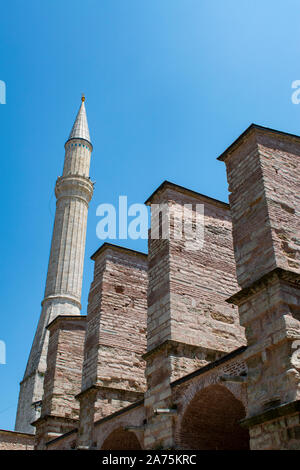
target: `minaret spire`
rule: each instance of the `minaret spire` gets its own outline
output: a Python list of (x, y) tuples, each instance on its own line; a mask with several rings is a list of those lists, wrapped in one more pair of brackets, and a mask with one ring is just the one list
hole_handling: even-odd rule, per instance
[(44, 298), (42, 302), (42, 310), (23, 380), (21, 384), (15, 430), (23, 432), (35, 432), (31, 425), (39, 416), (39, 406), (43, 396), (43, 379), (46, 368), (46, 362), (48, 346), (48, 332), (46, 328), (49, 322), (59, 315), (79, 315), (81, 308), (81, 296), (87, 220), (88, 206), (93, 193), (93, 185), (89, 177), (90, 160), (92, 148), (83, 95), (81, 99), (81, 104), (69, 137), (65, 145), (65, 154), (63, 175), (56, 180), (55, 193), (57, 199), (56, 210)]
[(81, 105), (80, 107), (73, 126), (69, 136), (69, 140), (76, 138), (86, 139), (90, 144), (91, 143), (88, 125), (86, 112), (85, 105), (85, 98), (84, 94), (82, 94), (81, 101)]

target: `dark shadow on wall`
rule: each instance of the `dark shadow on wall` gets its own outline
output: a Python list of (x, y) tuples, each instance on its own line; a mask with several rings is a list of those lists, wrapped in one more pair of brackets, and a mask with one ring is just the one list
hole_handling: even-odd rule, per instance
[(100, 450), (141, 450), (141, 446), (136, 436), (133, 432), (125, 430), (121, 428), (118, 428), (111, 433), (105, 440)]
[(184, 414), (181, 424), (179, 435), (178, 447), (182, 449), (201, 450), (249, 450), (249, 434), (248, 430), (244, 429), (239, 425), (239, 421), (245, 417), (245, 409), (243, 405), (225, 386), (219, 385), (212, 385), (198, 392), (190, 402)]

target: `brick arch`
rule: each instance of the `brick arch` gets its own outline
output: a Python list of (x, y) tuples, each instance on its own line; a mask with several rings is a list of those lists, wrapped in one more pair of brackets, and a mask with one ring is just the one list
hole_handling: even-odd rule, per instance
[(181, 417), (176, 434), (176, 446), (182, 449), (215, 450), (245, 450), (249, 449), (249, 433), (239, 425), (239, 421), (244, 418), (246, 414), (244, 405), (225, 385), (214, 384), (198, 391), (187, 405)]
[[(225, 374), (231, 375), (230, 366), (228, 366), (194, 379), (182, 389), (181, 388), (175, 389), (174, 398), (177, 405), (178, 405), (180, 417), (184, 414), (186, 408), (197, 393), (202, 390), (212, 385), (220, 384), (220, 378)], [(247, 396), (246, 387), (242, 383), (226, 382), (221, 382), (224, 387), (225, 387), (234, 395), (236, 399), (242, 402), (247, 412)], [(235, 376), (247, 370), (243, 361), (237, 364), (235, 363), (230, 365), (235, 365)]]
[(125, 429), (120, 427), (110, 433), (106, 438), (101, 446), (101, 450), (141, 450), (142, 448), (138, 438), (134, 432)]

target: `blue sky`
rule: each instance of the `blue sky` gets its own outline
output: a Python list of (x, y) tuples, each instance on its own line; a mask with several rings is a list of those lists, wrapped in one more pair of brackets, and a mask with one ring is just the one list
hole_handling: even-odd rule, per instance
[[(96, 207), (102, 202), (116, 204), (119, 195), (127, 195), (129, 203), (144, 202), (157, 186), (165, 179), (222, 200), (227, 201), (227, 185), (224, 165), (215, 159), (251, 122), (296, 134), (300, 134), (300, 105), (291, 104), (292, 82), (300, 78), (300, 56), (299, 1), (243, 0), (100, 0), (11, 0), (1, 4), (0, 31), (0, 79), (7, 83), (7, 104), (0, 106), (1, 152), (1, 298), (0, 339), (7, 344), (7, 365), (0, 365), (0, 428), (13, 429), (19, 388), (40, 312), (40, 305), (43, 295), (55, 209), (54, 184), (63, 167), (64, 145), (80, 104), (81, 92), (85, 92), (87, 113), (94, 150), (92, 155), (91, 178), (97, 183), (89, 212), (83, 292), (83, 314), (86, 310), (88, 289), (92, 278), (93, 264), (89, 257), (102, 243), (96, 236)], [(146, 251), (146, 241), (122, 241), (122, 245)]]

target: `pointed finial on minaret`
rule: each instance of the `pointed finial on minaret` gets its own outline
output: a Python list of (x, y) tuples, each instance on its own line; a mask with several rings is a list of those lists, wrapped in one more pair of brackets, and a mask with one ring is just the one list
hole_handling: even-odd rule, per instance
[(75, 138), (78, 138), (86, 140), (90, 143), (91, 143), (86, 113), (84, 101), (85, 101), (85, 97), (84, 93), (82, 93), (81, 100), (81, 104), (78, 112), (73, 126), (70, 134), (68, 140)]

